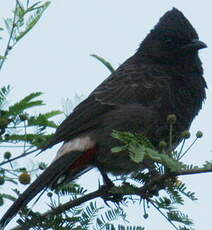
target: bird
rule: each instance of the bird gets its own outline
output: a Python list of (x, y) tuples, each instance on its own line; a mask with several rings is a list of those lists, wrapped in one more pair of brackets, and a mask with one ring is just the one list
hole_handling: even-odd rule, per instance
[(72, 112), (59, 126), (51, 139), (41, 148), (42, 152), (59, 143), (63, 143), (58, 151), (54, 160), (36, 180), (27, 188), (4, 214), (0, 222), (0, 227), (5, 227), (12, 218), (40, 192), (47, 187), (55, 189), (58, 185), (68, 183), (77, 178), (92, 168), (100, 169), (106, 181), (108, 173), (115, 175), (127, 175), (143, 169), (145, 162), (136, 163), (130, 158), (127, 150), (112, 153), (111, 149), (116, 146), (120, 146), (120, 141), (111, 136), (112, 130), (125, 131), (141, 134), (148, 138), (157, 150), (160, 140), (168, 141), (169, 135), (169, 126), (166, 119), (169, 114), (175, 114), (177, 118), (173, 132), (173, 145), (177, 146), (182, 140), (181, 133), (189, 129), (193, 120), (201, 109), (206, 96), (207, 85), (203, 75), (203, 67), (198, 54), (199, 50), (208, 47), (205, 43), (199, 40), (198, 34), (189, 21), (180, 10), (173, 8), (163, 15), (141, 43), (135, 53), (122, 64), (107, 78), (84, 100)]

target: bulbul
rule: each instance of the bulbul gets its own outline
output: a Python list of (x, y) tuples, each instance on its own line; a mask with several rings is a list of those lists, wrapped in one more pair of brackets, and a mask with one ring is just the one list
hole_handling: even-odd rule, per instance
[(147, 137), (156, 148), (161, 140), (167, 141), (169, 137), (169, 126), (166, 121), (168, 114), (175, 114), (177, 118), (173, 133), (173, 143), (175, 147), (181, 140), (181, 132), (189, 128), (194, 118), (202, 107), (202, 103), (206, 97), (206, 83), (203, 77), (203, 71), (201, 62), (198, 55), (198, 49), (206, 48), (206, 44), (200, 41), (197, 33), (191, 24), (179, 10), (173, 8), (162, 16), (157, 24), (149, 33), (143, 41), (133, 56), (128, 59), (93, 91), (85, 100), (81, 102), (67, 118), (62, 123), (57, 129), (55, 134), (50, 140), (42, 149), (43, 151), (62, 141), (63, 143), (62, 147), (58, 150), (56, 158), (52, 163), (20, 196), (7, 211), (2, 218), (0, 222), (1, 226), (5, 226), (10, 220), (24, 206), (43, 189), (48, 186), (55, 188), (59, 184), (69, 182), (92, 168), (98, 167), (102, 172), (118, 175), (129, 174), (135, 171), (141, 170), (144, 166), (144, 162), (138, 163), (134, 162), (129, 156), (128, 151), (116, 152), (118, 153), (111, 152), (111, 147), (120, 146), (119, 140), (113, 138), (111, 134), (113, 130), (126, 131), (142, 134)]

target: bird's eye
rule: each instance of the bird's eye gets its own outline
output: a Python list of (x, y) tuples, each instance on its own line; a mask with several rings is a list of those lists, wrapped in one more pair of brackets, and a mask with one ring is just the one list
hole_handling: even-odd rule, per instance
[(166, 46), (170, 48), (174, 46), (174, 42), (172, 38), (166, 38), (165, 41)]

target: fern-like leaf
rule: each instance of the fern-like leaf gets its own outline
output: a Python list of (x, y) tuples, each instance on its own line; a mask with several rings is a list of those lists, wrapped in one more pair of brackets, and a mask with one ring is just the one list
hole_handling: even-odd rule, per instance
[(125, 218), (127, 214), (123, 213), (123, 210), (119, 208), (115, 208), (117, 209), (111, 209), (106, 211), (102, 214), (96, 219), (96, 228), (94, 229), (115, 229), (114, 225), (111, 223), (116, 220), (120, 217)]
[(188, 217), (189, 216), (179, 211), (170, 211), (172, 212), (168, 212), (167, 215), (170, 221), (173, 221), (187, 225), (192, 225), (193, 223), (193, 221)]
[(80, 195), (86, 194), (84, 193), (87, 191), (78, 185), (76, 184), (65, 184), (67, 185), (58, 186), (60, 187), (56, 188), (54, 192), (60, 196), (68, 196), (66, 195), (70, 196), (71, 194)]
[(6, 99), (9, 93), (10, 93), (10, 89), (11, 91), (9, 84), (8, 86), (2, 87), (0, 90), (0, 108), (1, 110), (4, 106), (6, 102)]
[(16, 115), (20, 114), (24, 112), (24, 110), (31, 108), (35, 106), (39, 106), (44, 105), (42, 100), (38, 100), (34, 101), (32, 100), (34, 99), (42, 94), (41, 92), (35, 92), (37, 93), (32, 93), (29, 95), (25, 97), (20, 101), (9, 107), (9, 114), (11, 115), (18, 116)]
[(86, 206), (81, 214), (80, 222), (84, 229), (89, 229), (90, 225), (92, 224), (94, 219), (97, 215), (98, 211), (102, 208), (98, 208), (96, 202), (90, 202), (89, 205)]
[[(44, 12), (48, 7), (50, 4), (50, 2), (48, 1), (38, 7), (35, 6), (38, 4), (35, 4), (29, 8), (25, 11), (23, 11), (22, 16), (18, 17), (20, 18), (19, 20), (27, 13), (33, 11), (33, 14), (31, 15), (26, 23), (26, 26), (24, 30), (20, 32), (19, 33), (16, 37), (16, 42), (17, 42), (24, 36), (35, 26), (42, 16)], [(22, 26), (21, 24), (20, 26)]]
[(41, 126), (46, 127), (57, 128), (57, 124), (55, 122), (48, 120), (50, 118), (56, 115), (58, 115), (62, 114), (62, 112), (57, 110), (49, 112), (48, 113), (40, 114), (37, 116), (33, 116), (28, 119), (28, 126)]
[(144, 230), (144, 228), (140, 226), (128, 226), (118, 225), (118, 230)]

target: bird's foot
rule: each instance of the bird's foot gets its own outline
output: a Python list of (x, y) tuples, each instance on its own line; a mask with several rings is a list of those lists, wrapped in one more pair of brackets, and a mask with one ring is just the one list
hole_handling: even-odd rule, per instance
[(99, 170), (103, 178), (104, 183), (101, 187), (102, 190), (104, 191), (102, 196), (101, 196), (104, 201), (108, 207), (108, 201), (110, 201), (116, 203), (121, 203), (119, 202), (123, 201), (123, 195), (121, 194), (116, 194), (111, 192), (110, 190), (115, 186), (114, 184), (108, 176), (106, 172), (100, 167), (98, 167)]
[(123, 200), (123, 196), (122, 194), (118, 194), (114, 193), (111, 191), (109, 191), (113, 188), (111, 187), (106, 186), (108, 185), (104, 185), (100, 188), (103, 189), (103, 193), (101, 197), (104, 201), (106, 205), (110, 207), (111, 206), (107, 203), (110, 201), (117, 204), (122, 202), (124, 199)]

